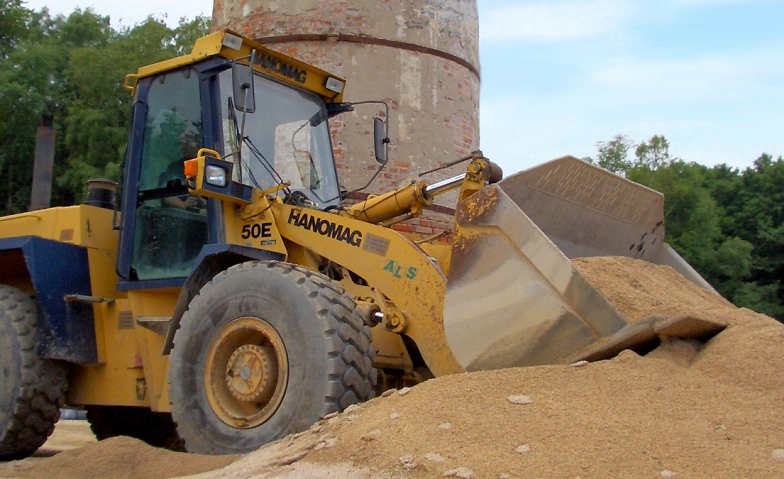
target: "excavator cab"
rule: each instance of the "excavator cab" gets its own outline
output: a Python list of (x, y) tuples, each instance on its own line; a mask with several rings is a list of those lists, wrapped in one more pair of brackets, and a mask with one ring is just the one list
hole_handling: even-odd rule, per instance
[[(219, 201), (189, 193), (183, 163), (196, 157), (199, 149), (208, 148), (233, 165), (231, 181), (263, 191), (282, 186), (274, 195), (296, 198), (322, 209), (337, 204), (340, 199), (324, 98), (290, 84), (263, 75), (231, 59), (213, 56), (175, 70), (170, 69), (138, 79), (134, 87), (134, 108), (124, 187), (124, 210), (117, 269), (124, 289), (179, 286), (192, 271), (204, 245), (226, 242)], [(246, 85), (246, 91), (236, 85)]]

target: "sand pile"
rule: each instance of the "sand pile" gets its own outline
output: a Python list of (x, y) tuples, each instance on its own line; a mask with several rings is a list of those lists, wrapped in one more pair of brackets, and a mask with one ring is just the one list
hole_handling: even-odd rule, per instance
[(597, 288), (624, 317), (633, 322), (647, 315), (661, 314), (670, 316), (693, 315), (701, 317), (724, 316), (738, 310), (732, 304), (720, 296), (697, 287), (669, 267), (623, 257), (576, 258), (573, 263), (592, 285)]
[[(386, 392), (383, 396), (320, 422), (307, 431), (267, 446), (219, 470), (198, 475), (203, 478), (273, 477), (282, 478), (415, 478), (438, 477), (477, 478), (765, 478), (784, 477), (784, 326), (768, 317), (735, 307), (717, 296), (694, 287), (669, 268), (626, 259), (606, 258), (574, 261), (578, 267), (624, 315), (635, 320), (650, 314), (692, 315), (728, 324), (727, 329), (706, 343), (670, 339), (644, 358), (628, 350), (614, 359), (577, 366), (545, 366), (456, 375), (432, 380), (410, 389)], [(81, 464), (75, 462), (74, 450), (46, 460), (26, 477), (63, 477), (69, 467), (78, 467), (83, 477), (162, 477), (179, 467), (203, 461), (204, 467), (219, 468), (224, 464), (207, 464), (208, 459), (157, 451), (123, 438), (122, 443), (134, 450), (133, 472), (127, 473), (129, 454), (116, 462), (107, 455), (123, 452), (100, 449), (103, 443), (82, 449)], [(100, 456), (100, 470), (87, 467), (95, 462)], [(72, 458), (66, 463), (54, 463), (62, 457)], [(176, 469), (182, 474), (198, 472)]]
[[(316, 424), (310, 431), (261, 449), (223, 470), (207, 474), (203, 477), (295, 477), (296, 468), (303, 472), (315, 464), (334, 465), (343, 472), (338, 477), (610, 478), (655, 478), (664, 477), (761, 478), (784, 477), (784, 327), (768, 317), (737, 308), (717, 296), (694, 287), (669, 268), (627, 259), (606, 258), (575, 261), (579, 269), (627, 316), (635, 320), (650, 314), (693, 315), (726, 323), (729, 328), (703, 346), (695, 342), (670, 340), (644, 358), (628, 351), (614, 359), (581, 366), (553, 366), (484, 372), (439, 378), (406, 390), (396, 391)], [(352, 470), (348, 464), (366, 469)]]
[(221, 468), (235, 460), (240, 456), (200, 456), (154, 448), (136, 439), (125, 437), (115, 437), (80, 448), (62, 452), (48, 459), (41, 460), (31, 467), (17, 469), (13, 471), (0, 471), (0, 477), (63, 479), (105, 478), (120, 479), (159, 479), (190, 475)]

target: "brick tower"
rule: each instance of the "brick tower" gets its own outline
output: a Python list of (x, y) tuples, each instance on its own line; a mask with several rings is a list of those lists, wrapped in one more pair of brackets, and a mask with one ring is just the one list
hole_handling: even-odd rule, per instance
[[(475, 0), (369, 0), (349, 2), (341, 0), (214, 0), (213, 29), (229, 28), (272, 48), (346, 78), (345, 101), (384, 100), (390, 105), (390, 138), (389, 163), (377, 180), (364, 193), (382, 193), (398, 186), (420, 173), (467, 155), (479, 146), (479, 114), (478, 18)], [(378, 167), (373, 158), (372, 117), (383, 111), (374, 106), (356, 106), (356, 111), (335, 117), (331, 122), (336, 161), (343, 188), (351, 191), (364, 185)], [(396, 229), (427, 234), (449, 229), (455, 195), (444, 195), (421, 217), (398, 225)], [(425, 179), (434, 182), (463, 172), (466, 164), (426, 175)]]

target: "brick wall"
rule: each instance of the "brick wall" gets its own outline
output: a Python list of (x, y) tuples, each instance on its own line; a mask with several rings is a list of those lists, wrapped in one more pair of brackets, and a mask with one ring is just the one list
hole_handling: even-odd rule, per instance
[[(469, 154), (479, 146), (479, 99), (478, 54), (478, 23), (475, 0), (370, 0), (362, 2), (331, 0), (216, 0), (213, 15), (213, 28), (229, 27), (282, 52), (347, 79), (345, 101), (384, 100), (389, 104), (390, 145), (388, 166), (365, 192), (379, 194), (406, 184), (420, 173)], [(331, 131), (336, 164), (343, 188), (353, 190), (364, 185), (378, 168), (373, 156), (373, 116), (385, 117), (383, 109), (372, 106), (358, 106), (355, 112), (343, 114), (331, 120)], [(431, 235), (451, 227), (451, 215), (438, 211), (426, 211), (422, 217), (397, 225), (395, 229)], [(435, 182), (464, 172), (465, 164), (426, 175), (425, 180)], [(437, 198), (436, 206), (455, 208), (456, 192)], [(310, 35), (304, 40), (280, 42), (287, 35)], [(325, 35), (321, 41), (314, 41), (311, 35)]]

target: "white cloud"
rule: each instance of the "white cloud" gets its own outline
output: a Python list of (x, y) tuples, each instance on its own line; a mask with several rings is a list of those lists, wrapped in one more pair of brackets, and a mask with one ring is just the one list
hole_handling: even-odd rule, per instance
[(498, 42), (513, 40), (553, 41), (593, 37), (613, 31), (623, 25), (634, 13), (633, 2), (618, 0), (569, 0), (565, 1), (544, 1), (530, 2), (520, 5), (513, 5), (490, 8), (481, 19), (481, 32), (483, 41)]

